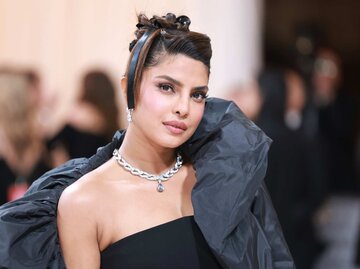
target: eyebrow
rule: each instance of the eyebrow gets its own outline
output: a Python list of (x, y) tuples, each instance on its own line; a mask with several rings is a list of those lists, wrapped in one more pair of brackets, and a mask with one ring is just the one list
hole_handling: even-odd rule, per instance
[[(165, 79), (176, 85), (181, 87), (185, 85), (181, 82), (169, 76), (165, 75), (159, 75), (161, 76), (156, 76), (156, 78), (160, 78)], [(197, 86), (199, 87), (195, 87), (192, 89), (199, 91), (208, 91), (208, 86)]]

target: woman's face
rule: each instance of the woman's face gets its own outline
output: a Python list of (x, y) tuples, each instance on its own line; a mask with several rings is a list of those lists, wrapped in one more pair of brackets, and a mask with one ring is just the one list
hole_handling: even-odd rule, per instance
[(133, 121), (128, 128), (135, 128), (137, 134), (142, 136), (151, 143), (167, 148), (175, 148), (181, 145), (192, 136), (201, 121), (204, 111), (205, 99), (208, 89), (208, 71), (206, 66), (201, 62), (180, 54), (176, 55), (165, 55), (156, 66), (144, 69), (139, 91), (136, 101), (135, 109), (133, 113)]

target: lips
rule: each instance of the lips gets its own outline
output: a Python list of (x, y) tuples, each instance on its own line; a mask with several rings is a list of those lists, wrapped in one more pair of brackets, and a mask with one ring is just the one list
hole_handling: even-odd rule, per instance
[(187, 130), (188, 127), (187, 126), (185, 123), (177, 121), (168, 121), (163, 123), (172, 133), (179, 134)]

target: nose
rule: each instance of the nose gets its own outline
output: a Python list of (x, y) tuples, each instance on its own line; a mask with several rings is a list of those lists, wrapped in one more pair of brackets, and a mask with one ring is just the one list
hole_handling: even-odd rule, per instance
[(190, 101), (188, 97), (184, 96), (180, 98), (176, 101), (174, 108), (175, 114), (182, 118), (186, 118), (189, 114), (189, 109)]

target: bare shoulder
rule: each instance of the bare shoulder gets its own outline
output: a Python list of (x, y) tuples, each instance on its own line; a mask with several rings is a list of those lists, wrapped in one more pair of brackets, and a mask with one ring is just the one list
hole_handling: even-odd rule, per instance
[(82, 177), (76, 182), (65, 189), (61, 196), (58, 204), (57, 221), (60, 242), (66, 264), (68, 268), (99, 268), (100, 259), (98, 233), (99, 227), (99, 221), (101, 218), (98, 202), (103, 194), (103, 178), (106, 178), (106, 169), (100, 167)]
[(102, 190), (105, 186), (106, 179), (109, 173), (108, 170), (109, 165), (106, 163), (98, 168), (86, 174), (74, 183), (66, 188), (63, 192), (60, 198), (58, 206), (58, 210), (61, 212), (66, 212), (68, 211), (79, 214), (80, 213), (87, 213), (94, 210), (99, 201), (103, 193)]
[(94, 180), (91, 178), (94, 178), (94, 175), (86, 174), (77, 181), (65, 189), (61, 195), (58, 206), (58, 210), (65, 212), (69, 210), (71, 212), (75, 210), (78, 211), (84, 210), (92, 205), (93, 201), (97, 198), (93, 196), (97, 194), (94, 190)]
[(98, 194), (96, 190), (96, 173), (90, 172), (82, 177), (74, 183), (65, 189), (61, 195), (58, 205), (58, 223), (66, 223), (75, 224), (71, 222), (76, 222), (81, 224), (84, 222), (96, 226), (96, 220), (94, 214), (90, 214), (94, 209), (95, 202), (98, 198)]
[[(85, 197), (90, 198), (92, 194), (88, 193), (88, 191), (91, 191), (95, 182), (96, 178), (96, 174), (92, 171), (88, 173), (79, 178), (78, 180), (66, 188), (63, 192), (61, 196), (61, 199), (69, 198), (73, 198), (79, 200), (83, 200), (84, 198)], [(86, 196), (81, 196), (79, 197), (80, 194)]]

